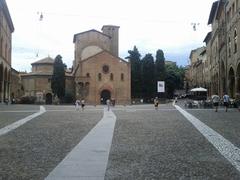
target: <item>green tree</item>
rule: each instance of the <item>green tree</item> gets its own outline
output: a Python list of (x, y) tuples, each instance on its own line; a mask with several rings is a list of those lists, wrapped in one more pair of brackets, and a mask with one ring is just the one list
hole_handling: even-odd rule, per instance
[(152, 55), (153, 54), (146, 54), (144, 58), (142, 60), (142, 78), (143, 88), (142, 86), (143, 94), (144, 98), (148, 99), (148, 100), (154, 97), (156, 93), (155, 86), (155, 81), (154, 64), (154, 59)]
[(128, 50), (129, 56), (125, 58), (128, 59), (131, 64), (131, 94), (133, 98), (140, 98), (142, 94), (142, 88), (141, 71), (141, 58), (140, 60), (141, 55), (138, 50), (136, 46), (134, 46), (133, 50)]
[(59, 55), (57, 55), (54, 62), (53, 69), (53, 73), (51, 83), (51, 88), (55, 98), (56, 95), (61, 101), (65, 94), (65, 66), (62, 61), (62, 57)]
[(172, 98), (176, 89), (183, 89), (184, 85), (185, 68), (181, 67), (181, 66), (179, 67), (175, 64), (168, 64), (164, 67), (166, 67), (166, 76), (165, 80), (166, 86), (167, 97), (170, 98)]
[[(165, 81), (166, 74), (165, 65), (165, 60), (164, 53), (160, 48), (159, 51), (158, 49), (156, 53), (155, 70), (155, 88), (157, 91), (157, 81)], [(163, 98), (165, 97), (165, 93), (157, 93), (157, 95), (159, 98)]]
[(165, 71), (165, 59), (163, 51), (160, 49), (158, 50), (157, 50), (156, 54), (155, 69), (155, 76), (157, 81), (164, 81), (166, 72)]

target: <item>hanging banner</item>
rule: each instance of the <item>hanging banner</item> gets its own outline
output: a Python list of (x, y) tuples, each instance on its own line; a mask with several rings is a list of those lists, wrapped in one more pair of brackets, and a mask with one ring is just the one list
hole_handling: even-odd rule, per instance
[(158, 81), (157, 84), (157, 92), (165, 92), (165, 81)]

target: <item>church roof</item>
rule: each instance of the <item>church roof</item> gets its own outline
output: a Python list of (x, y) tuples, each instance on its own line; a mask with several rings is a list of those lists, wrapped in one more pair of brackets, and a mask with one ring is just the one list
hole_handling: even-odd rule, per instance
[(212, 24), (213, 21), (215, 17), (219, 2), (220, 1), (217, 1), (213, 2), (209, 17), (208, 21), (208, 25)]
[(31, 65), (42, 64), (53, 64), (54, 62), (54, 61), (51, 57), (47, 57), (45, 58), (32, 63)]
[(92, 30), (85, 31), (80, 33), (74, 34), (73, 41), (74, 44), (76, 41), (76, 37), (83, 34), (91, 32), (95, 32), (100, 34), (109, 38), (111, 38), (111, 37), (101, 32), (94, 29), (90, 29)]

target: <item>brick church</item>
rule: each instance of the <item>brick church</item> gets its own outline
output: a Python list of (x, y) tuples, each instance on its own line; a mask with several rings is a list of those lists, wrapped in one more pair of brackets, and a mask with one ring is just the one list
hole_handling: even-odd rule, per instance
[[(119, 45), (119, 26), (106, 25), (102, 27), (102, 32), (93, 29), (88, 31), (82, 32), (74, 35), (73, 42), (75, 45), (73, 67), (71, 72), (66, 72), (66, 92), (70, 93), (77, 99), (85, 99), (87, 104), (100, 104), (105, 103), (107, 99), (114, 99), (117, 104), (129, 104), (131, 100), (131, 70), (130, 63), (120, 58), (118, 53)], [(51, 82), (50, 84), (53, 67), (53, 59), (49, 58), (45, 58), (45, 59), (32, 63), (32, 72), (22, 75), (22, 79), (25, 91), (25, 95), (29, 95), (36, 96), (38, 100), (50, 104), (52, 101)]]

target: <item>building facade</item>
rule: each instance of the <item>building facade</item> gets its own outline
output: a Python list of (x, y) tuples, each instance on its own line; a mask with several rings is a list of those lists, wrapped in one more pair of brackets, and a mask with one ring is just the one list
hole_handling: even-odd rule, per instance
[[(45, 58), (37, 61), (31, 64), (32, 66), (32, 71), (29, 73), (25, 73), (21, 74), (21, 81), (23, 86), (24, 92), (24, 96), (31, 96), (36, 98), (36, 103), (41, 103), (52, 104), (53, 99), (53, 95), (51, 87), (51, 80), (53, 72), (53, 67), (54, 61), (51, 57), (47, 57)], [(66, 70), (65, 75), (66, 93), (70, 94), (70, 95), (74, 96), (74, 89), (73, 78), (71, 74), (69, 74)]]
[(73, 41), (75, 45), (75, 59), (73, 65), (73, 75), (75, 79), (75, 90), (77, 99), (85, 99), (87, 103), (94, 104), (98, 104), (105, 103), (107, 99), (114, 99), (116, 103), (121, 104), (126, 104), (130, 103), (131, 99), (131, 68), (129, 63), (122, 59), (118, 57), (118, 43), (119, 27), (117, 26), (108, 25), (102, 27), (102, 32), (97, 31), (93, 30), (86, 31), (75, 35)]
[[(205, 86), (208, 90), (210, 95), (217, 93), (221, 96), (226, 92), (234, 99), (240, 92), (240, 35), (239, 37), (240, 29), (240, 9), (239, 0), (220, 0), (213, 2), (208, 20), (208, 24), (211, 25), (212, 29), (206, 36), (204, 40), (206, 44), (206, 59), (203, 72), (206, 77), (206, 84)], [(199, 75), (200, 71), (196, 74)], [(191, 85), (197, 85), (196, 83)]]
[(11, 74), (11, 61), (12, 41), (12, 34), (14, 30), (14, 28), (10, 14), (6, 3), (5, 0), (0, 0), (0, 103), (5, 102), (9, 100), (10, 98), (10, 94)]
[[(107, 99), (114, 99), (117, 104), (128, 104), (131, 100), (131, 74), (130, 69), (131, 71), (130, 63), (118, 57), (118, 35), (119, 27), (117, 26), (107, 25), (109, 26), (103, 26), (102, 32), (95, 30), (91, 30), (80, 33), (74, 35), (73, 41), (75, 45), (74, 57), (73, 65), (71, 71), (66, 70), (65, 75), (65, 94), (72, 97), (75, 99), (84, 99), (87, 104), (105, 104)], [(53, 67), (54, 59), (47, 57), (31, 64), (32, 66), (32, 72), (21, 75), (25, 96), (35, 96), (37, 102), (50, 104), (52, 103), (53, 95), (51, 88), (51, 79), (53, 72)]]

